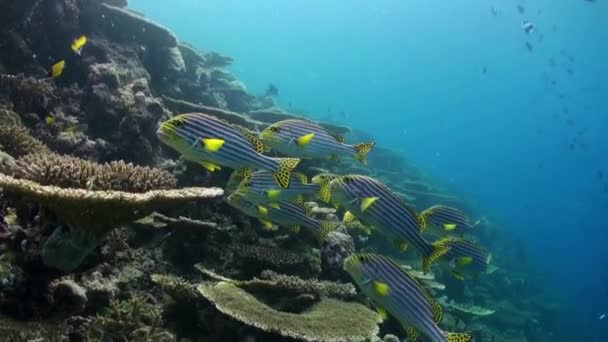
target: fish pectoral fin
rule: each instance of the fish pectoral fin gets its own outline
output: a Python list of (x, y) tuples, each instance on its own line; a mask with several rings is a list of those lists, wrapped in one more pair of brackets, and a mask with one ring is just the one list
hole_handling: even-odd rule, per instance
[(462, 267), (471, 264), (472, 260), (473, 260), (472, 257), (468, 256), (464, 256), (466, 257), (461, 257), (456, 260), (456, 263), (457, 265)]
[(278, 199), (281, 193), (281, 190), (279, 189), (271, 189), (265, 191), (266, 197), (270, 200), (274, 200)]
[(369, 207), (379, 199), (379, 197), (366, 197), (368, 198), (364, 198), (361, 200), (360, 209), (362, 212), (369, 208)]
[(303, 135), (295, 139), (296, 144), (301, 147), (303, 147), (307, 145), (315, 135), (314, 133), (308, 133), (310, 134)]
[(456, 229), (457, 225), (458, 224), (447, 224), (447, 223), (443, 225), (444, 230), (448, 231), (452, 231), (452, 230)]
[(271, 203), (269, 203), (268, 206), (275, 209), (280, 209), (280, 207), (279, 203), (273, 202)]
[(377, 280), (376, 280), (371, 283), (376, 294), (383, 297), (388, 296), (390, 289), (389, 285), (384, 282)]
[(225, 141), (225, 140), (221, 139), (211, 138), (201, 138), (200, 141), (203, 148), (206, 152), (217, 152), (224, 145)]
[(198, 163), (210, 172), (213, 172), (217, 170), (221, 170), (221, 167), (217, 165), (210, 162), (204, 161), (202, 161)]

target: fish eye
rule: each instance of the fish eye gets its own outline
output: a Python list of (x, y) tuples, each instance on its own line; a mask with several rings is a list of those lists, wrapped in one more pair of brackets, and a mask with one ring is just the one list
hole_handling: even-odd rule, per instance
[(353, 180), (353, 178), (349, 176), (345, 177), (344, 176), (343, 182), (347, 184), (352, 182)]
[(185, 120), (184, 119), (180, 117), (177, 117), (172, 120), (171, 119), (171, 124), (176, 127), (180, 127), (184, 125), (185, 124)]
[(281, 129), (277, 126), (271, 126), (270, 129), (272, 132), (279, 132), (280, 130)]

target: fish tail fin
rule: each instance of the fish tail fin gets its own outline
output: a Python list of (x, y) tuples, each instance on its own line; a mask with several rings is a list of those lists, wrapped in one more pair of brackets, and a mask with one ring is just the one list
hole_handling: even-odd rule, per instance
[(340, 226), (340, 222), (326, 221), (322, 221), (320, 225), (320, 230), (317, 234), (317, 238), (320, 243), (323, 243), (329, 233), (335, 230)]
[(278, 158), (278, 164), (277, 168), (273, 174), (275, 180), (277, 184), (284, 188), (289, 188), (290, 180), (292, 172), (297, 166), (301, 160), (298, 158)]
[(430, 253), (423, 257), (422, 266), (424, 274), (425, 273), (429, 272), (433, 262), (440, 258), (448, 252), (450, 248), (449, 245), (450, 240), (444, 239), (436, 242), (431, 245), (432, 249)]
[(372, 150), (376, 143), (372, 142), (365, 142), (367, 143), (362, 143), (354, 145), (355, 153), (355, 159), (365, 165), (367, 164), (366, 157), (368, 153)]
[(331, 199), (330, 184), (330, 180), (328, 179), (326, 180), (321, 181), (318, 183), (319, 187), (319, 193), (318, 195), (319, 199), (326, 203), (329, 203)]
[(457, 333), (449, 332), (447, 333), (446, 334), (446, 342), (467, 342), (472, 340), (472, 336), (470, 334), (466, 333)]

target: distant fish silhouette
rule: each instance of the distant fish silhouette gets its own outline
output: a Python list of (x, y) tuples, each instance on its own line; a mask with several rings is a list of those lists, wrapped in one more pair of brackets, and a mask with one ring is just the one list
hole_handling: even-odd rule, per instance
[(521, 27), (527, 35), (534, 31), (535, 26), (534, 23), (531, 22), (527, 20), (524, 20), (521, 25)]
[(530, 42), (526, 42), (525, 45), (528, 51), (531, 53), (533, 52), (534, 47)]
[(492, 5), (491, 10), (492, 15), (496, 17), (497, 16), (501, 13), (500, 12), (494, 5), (493, 7)]
[[(603, 320), (606, 316), (605, 312), (604, 314), (601, 314), (598, 318), (599, 320)], [(585, 1), (591, 2), (595, 2), (595, 0), (587, 0)]]
[(598, 169), (600, 170), (597, 170), (597, 175), (598, 179), (602, 180), (604, 177), (604, 173), (602, 169)]
[(517, 5), (517, 9), (519, 13), (523, 15), (525, 11), (525, 8), (520, 4), (521, 5)]
[(487, 68), (485, 65), (482, 70), (482, 74), (484, 74), (484, 76), (487, 72)]
[(266, 97), (276, 97), (279, 95), (279, 91), (277, 87), (273, 84), (271, 84), (273, 83), (269, 84), (265, 94)]

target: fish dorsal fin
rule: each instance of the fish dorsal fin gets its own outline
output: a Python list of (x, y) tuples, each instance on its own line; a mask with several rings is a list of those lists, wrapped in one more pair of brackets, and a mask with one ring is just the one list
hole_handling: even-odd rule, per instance
[(328, 134), (334, 138), (340, 143), (344, 143), (345, 141), (345, 139), (343, 135), (337, 133), (332, 131), (328, 131)]
[(256, 152), (260, 153), (269, 152), (270, 148), (264, 144), (263, 143), (257, 136), (248, 130), (242, 127), (239, 127), (239, 130), (242, 135), (249, 141), (256, 151)]
[(414, 219), (416, 220), (419, 232), (422, 233), (425, 231), (426, 227), (426, 220), (424, 215), (423, 214), (419, 214), (414, 208), (404, 203), (403, 206)]
[(297, 180), (302, 184), (308, 184), (308, 177), (304, 174), (300, 172), (292, 172), (292, 174), (293, 178)]
[(436, 323), (440, 323), (443, 317), (443, 309), (441, 305), (434, 299), (430, 297), (427, 292), (427, 299), (429, 302), (431, 306), (433, 317), (433, 321)]

